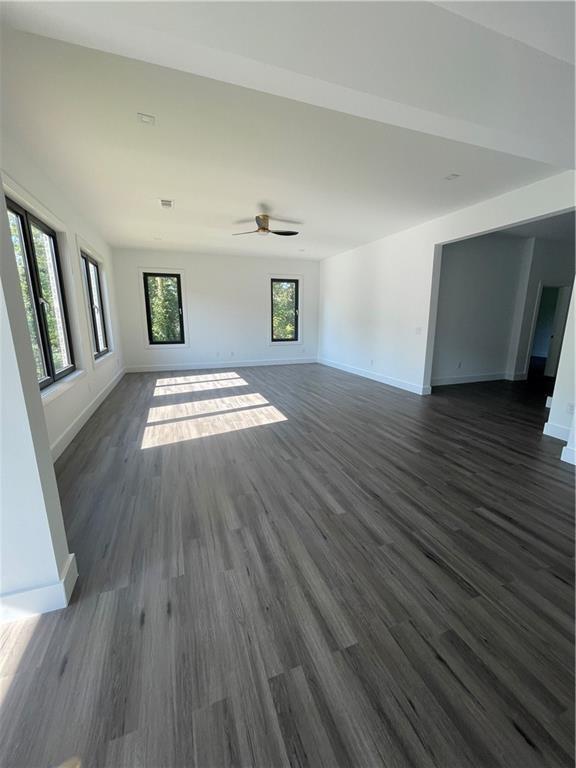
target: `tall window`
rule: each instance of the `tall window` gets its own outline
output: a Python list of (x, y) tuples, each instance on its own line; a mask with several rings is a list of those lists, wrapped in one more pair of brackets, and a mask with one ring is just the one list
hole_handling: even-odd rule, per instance
[(94, 357), (98, 358), (109, 351), (105, 317), (100, 269), (100, 265), (91, 257), (85, 253), (81, 252), (91, 313), (92, 332)]
[(150, 344), (184, 344), (184, 330), (181, 287), (181, 274), (153, 273), (143, 273), (148, 335)]
[(299, 281), (295, 279), (283, 279), (271, 278), (271, 306), (272, 310), (271, 327), (271, 338), (272, 342), (298, 341), (299, 331)]
[(37, 379), (42, 388), (72, 372), (75, 368), (56, 238), (55, 232), (16, 203), (7, 199), (9, 225), (18, 269), (28, 325), (36, 366)]

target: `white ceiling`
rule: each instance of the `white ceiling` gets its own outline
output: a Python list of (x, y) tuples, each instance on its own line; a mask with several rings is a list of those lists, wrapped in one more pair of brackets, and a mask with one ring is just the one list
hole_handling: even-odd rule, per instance
[[(570, 144), (571, 65), (428, 3), (161, 3), (26, 3), (7, 8), (9, 23), (84, 43), (81, 47), (9, 29), (2, 50), (2, 130), (16, 138), (45, 171), (71, 195), (113, 245), (221, 253), (322, 258), (559, 172), (568, 165), (561, 143)], [(283, 215), (304, 221), (299, 238), (231, 237), (235, 220), (255, 214), (261, 200)], [(136, 122), (137, 111), (156, 114), (158, 124), (151, 129)], [(178, 58), (167, 68), (136, 59), (168, 59), (172, 53)], [(176, 198), (175, 210), (161, 211), (159, 197)], [(252, 89), (229, 83), (233, 71), (237, 80), (251, 79)], [(100, 47), (123, 52), (128, 58), (90, 49)], [(191, 68), (213, 76), (209, 79), (189, 73)], [(443, 179), (453, 171), (462, 175), (453, 182)], [(291, 99), (273, 95), (274, 90), (290, 92)], [(374, 103), (387, 108), (373, 115)], [(493, 150), (512, 146), (514, 153)], [(373, 120), (357, 116), (367, 110)], [(322, 100), (335, 109), (320, 108)]]
[(454, 2), (436, 2), (437, 5), (497, 32), (515, 39), (556, 58), (575, 65), (575, 41), (574, 37), (575, 15), (575, 3), (569, 0), (550, 0), (543, 2), (520, 2), (516, 0), (499, 0), (491, 2), (484, 0), (467, 0)]
[[(529, 1), (511, 3), (471, 3), (467, 16), (476, 15), (483, 24), (464, 17), (461, 2), (449, 10), (429, 2), (26, 2), (2, 4), (10, 24), (23, 30), (114, 53), (380, 121), (546, 162), (563, 168), (574, 166), (574, 66), (525, 44), (527, 39), (558, 38), (558, 28), (563, 30), (562, 44), (551, 47), (566, 49), (575, 36), (567, 3)], [(493, 6), (489, 12), (475, 6)]]

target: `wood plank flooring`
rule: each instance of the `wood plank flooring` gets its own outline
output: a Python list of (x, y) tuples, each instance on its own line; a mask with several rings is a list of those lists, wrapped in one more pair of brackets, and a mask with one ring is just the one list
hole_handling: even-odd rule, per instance
[(443, 388), (423, 398), (315, 364), (217, 371), (127, 375), (58, 460), (57, 472), (71, 551), (76, 552), (80, 577), (70, 608), (1, 628), (2, 727), (1, 766), (54, 766), (73, 756), (97, 768), (347, 766), (398, 768), (550, 768), (573, 765), (574, 619), (574, 469), (558, 461), (562, 443), (543, 436), (544, 400), (523, 383), (492, 383)]

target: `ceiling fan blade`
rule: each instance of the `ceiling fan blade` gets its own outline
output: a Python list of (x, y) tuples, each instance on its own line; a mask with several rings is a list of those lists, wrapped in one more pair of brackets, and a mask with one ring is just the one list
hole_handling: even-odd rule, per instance
[(249, 234), (256, 233), (260, 230), (256, 229), (258, 230), (253, 230), (245, 232), (235, 233), (233, 233), (232, 232), (233, 236)]
[(235, 221), (234, 224), (239, 225), (252, 223), (254, 221), (254, 217), (250, 217), (252, 218), (248, 218), (240, 220)]
[(283, 222), (285, 223), (298, 225), (302, 225), (304, 223), (300, 220), (296, 220), (288, 218), (283, 218), (285, 217), (270, 214), (268, 218), (277, 221)]
[(284, 236), (292, 236), (300, 234), (296, 231), (286, 230), (269, 230), (272, 234)]

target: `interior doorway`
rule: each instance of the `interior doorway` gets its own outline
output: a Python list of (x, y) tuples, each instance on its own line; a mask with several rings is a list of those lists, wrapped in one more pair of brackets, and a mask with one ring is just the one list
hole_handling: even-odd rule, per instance
[(542, 379), (548, 379), (552, 385), (556, 375), (566, 323), (571, 293), (571, 286), (542, 286), (531, 346), (528, 376), (529, 380)]

